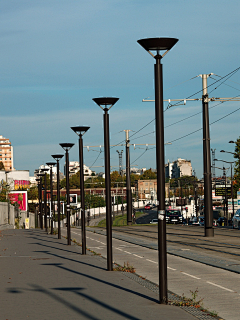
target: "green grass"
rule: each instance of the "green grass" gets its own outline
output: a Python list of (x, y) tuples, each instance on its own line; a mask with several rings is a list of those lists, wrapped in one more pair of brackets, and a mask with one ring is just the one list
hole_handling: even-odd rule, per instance
[[(114, 221), (113, 222), (113, 226), (126, 226), (127, 224), (127, 216), (125, 213), (122, 217), (122, 215), (116, 217)], [(106, 219), (99, 221), (98, 227), (106, 227)], [(140, 216), (144, 214), (141, 212), (136, 212), (136, 218), (140, 217)]]

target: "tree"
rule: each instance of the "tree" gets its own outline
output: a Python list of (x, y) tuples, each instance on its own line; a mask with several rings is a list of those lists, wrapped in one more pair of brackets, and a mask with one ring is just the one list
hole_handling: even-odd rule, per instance
[(5, 169), (4, 165), (2, 161), (0, 161), (0, 170), (5, 170)]
[(38, 187), (34, 186), (32, 188), (31, 186), (28, 190), (28, 200), (37, 200), (39, 196), (38, 191)]
[(235, 143), (235, 149), (234, 158), (238, 160), (235, 161), (234, 174), (234, 179), (233, 184), (234, 192), (234, 196), (235, 198), (237, 194), (237, 190), (238, 192), (240, 188), (240, 136)]
[(151, 168), (147, 170), (140, 176), (141, 181), (142, 180), (146, 180), (155, 179), (157, 178), (155, 171), (154, 173)]

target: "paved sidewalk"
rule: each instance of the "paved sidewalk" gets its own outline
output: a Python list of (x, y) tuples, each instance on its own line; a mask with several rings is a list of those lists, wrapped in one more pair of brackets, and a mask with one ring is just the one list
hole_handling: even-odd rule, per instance
[(106, 272), (106, 260), (98, 256), (88, 254), (84, 256), (80, 254), (82, 248), (75, 245), (67, 246), (66, 239), (58, 240), (57, 236), (47, 235), (43, 230), (35, 230), (5, 230), (0, 232), (0, 252), (1, 296), (0, 319), (6, 320), (39, 319), (90, 319), (94, 320), (119, 319), (144, 319), (188, 320), (196, 318), (178, 307), (158, 304), (158, 295), (150, 290), (140, 285), (135, 281), (126, 276), (121, 272)]

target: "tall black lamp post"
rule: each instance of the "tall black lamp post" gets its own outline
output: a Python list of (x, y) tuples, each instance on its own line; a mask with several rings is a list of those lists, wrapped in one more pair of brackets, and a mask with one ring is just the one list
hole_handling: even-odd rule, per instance
[(83, 140), (82, 136), (88, 131), (90, 127), (84, 126), (76, 126), (71, 128), (79, 137), (79, 156), (80, 176), (80, 181), (81, 201), (81, 220), (82, 240), (82, 254), (86, 255), (86, 238), (85, 219), (85, 203), (84, 184), (84, 173), (83, 168), (84, 164), (83, 155)]
[(106, 204), (106, 213), (107, 235), (107, 271), (113, 271), (112, 248), (112, 217), (111, 198), (111, 194), (110, 171), (110, 154), (109, 131), (109, 116), (108, 112), (113, 105), (119, 100), (119, 98), (107, 97), (100, 98), (94, 98), (93, 100), (104, 112), (103, 121), (104, 119), (104, 147), (105, 169), (105, 182)]
[(44, 194), (44, 219), (45, 231), (48, 232), (47, 221), (47, 171), (50, 169), (44, 168), (40, 170), (43, 172), (44, 172), (45, 179)]
[(53, 190), (52, 175), (52, 169), (54, 165), (55, 167), (56, 163), (54, 162), (49, 162), (45, 163), (50, 167), (50, 186), (51, 202), (51, 212), (50, 216), (51, 222), (51, 234), (53, 234)]
[(58, 219), (58, 239), (61, 239), (61, 230), (60, 209), (60, 185), (59, 168), (59, 162), (61, 158), (65, 155), (59, 154), (55, 154), (51, 156), (57, 161), (57, 199)]
[(65, 151), (65, 157), (66, 167), (65, 165), (66, 173), (66, 187), (67, 205), (67, 241), (68, 245), (71, 245), (71, 237), (70, 218), (70, 207), (69, 188), (69, 150), (75, 145), (72, 143), (60, 143), (60, 145)]
[(42, 208), (43, 210), (42, 205), (42, 177), (46, 174), (42, 173), (38, 173), (37, 176), (38, 176), (40, 180), (39, 185), (39, 214), (40, 224), (40, 228), (43, 229), (43, 212)]
[[(165, 167), (164, 144), (164, 128), (163, 105), (163, 92), (162, 69), (161, 59), (179, 40), (175, 38), (149, 38), (138, 40), (138, 43), (156, 60), (156, 64), (154, 65), (155, 79), (155, 110), (156, 142), (156, 158), (157, 180), (158, 221), (158, 239), (159, 261), (159, 298), (161, 304), (165, 304), (168, 302), (167, 291), (167, 263), (166, 240), (166, 229), (165, 206)], [(166, 51), (161, 56), (160, 53), (162, 50)], [(156, 55), (155, 55), (150, 51), (156, 51)]]
[(40, 215), (40, 178), (36, 178), (35, 180), (36, 180), (38, 188), (38, 210), (36, 222), (36, 227), (39, 227)]

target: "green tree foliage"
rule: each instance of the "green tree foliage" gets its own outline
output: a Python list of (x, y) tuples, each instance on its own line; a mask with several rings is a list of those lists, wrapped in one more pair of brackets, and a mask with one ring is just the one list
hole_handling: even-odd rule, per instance
[(97, 188), (105, 188), (105, 179), (101, 177), (95, 177), (97, 178), (90, 177), (92, 178), (88, 178), (85, 182), (85, 184), (84, 184), (86, 189)]
[(32, 188), (31, 186), (28, 190), (28, 200), (37, 200), (39, 196), (38, 191), (38, 187), (34, 186)]
[(125, 177), (123, 177), (117, 172), (119, 171), (113, 171), (110, 176), (111, 183), (111, 187), (121, 187), (125, 184), (123, 182), (125, 181)]
[(157, 178), (155, 171), (154, 173), (151, 168), (147, 170), (140, 176), (141, 181), (142, 180), (146, 180), (155, 179)]
[(237, 191), (239, 191), (240, 187), (240, 136), (235, 143), (235, 151), (234, 158), (236, 159), (235, 163), (234, 172), (234, 179), (233, 183), (234, 191), (234, 197), (238, 196), (237, 195)]
[(85, 194), (85, 207), (88, 208), (90, 207), (91, 208), (103, 207), (106, 206), (104, 198), (100, 196), (96, 195)]
[(2, 161), (0, 161), (0, 170), (5, 170), (5, 169), (4, 165)]

